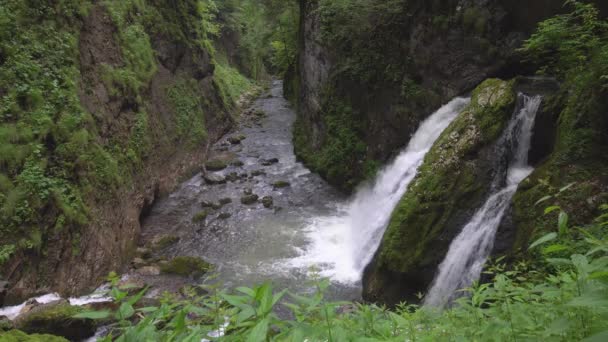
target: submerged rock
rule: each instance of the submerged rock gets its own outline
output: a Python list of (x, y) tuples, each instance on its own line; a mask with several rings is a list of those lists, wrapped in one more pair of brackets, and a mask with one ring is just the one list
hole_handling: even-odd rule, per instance
[(91, 319), (75, 318), (73, 316), (86, 310), (80, 307), (70, 305), (67, 300), (59, 300), (53, 302), (37, 306), (30, 311), (20, 315), (14, 321), (16, 328), (27, 333), (50, 334), (64, 337), (70, 340), (80, 341), (89, 337), (93, 336), (96, 330), (96, 322)]
[(232, 199), (227, 197), (228, 198), (223, 198), (219, 200), (219, 203), (222, 205), (226, 205), (232, 203)]
[(243, 139), (244, 141), (245, 137), (243, 136), (232, 136), (227, 139), (228, 141), (229, 142), (234, 145), (240, 144)]
[(153, 238), (150, 244), (152, 250), (161, 250), (165, 248), (178, 242), (181, 239), (177, 236), (168, 234), (163, 234), (165, 235), (158, 235)]
[(206, 219), (209, 213), (209, 212), (205, 210), (200, 212), (199, 212), (193, 216), (192, 221), (193, 222), (195, 223), (200, 222)]
[(273, 198), (270, 196), (266, 196), (262, 198), (262, 204), (263, 204), (265, 208), (272, 208), (273, 206)]
[(242, 204), (249, 205), (253, 204), (257, 202), (259, 198), (259, 196), (255, 194), (249, 194), (244, 196), (240, 199)]
[(238, 172), (231, 172), (226, 176), (226, 180), (230, 182), (235, 182), (240, 179), (238, 174), (236, 173)]
[(251, 172), (251, 176), (254, 177), (264, 175), (266, 175), (266, 172), (262, 170), (255, 170)]
[(169, 261), (167, 264), (161, 266), (162, 273), (174, 274), (182, 276), (195, 276), (193, 277), (201, 276), (206, 273), (211, 269), (212, 265), (208, 263), (202, 259), (197, 257), (185, 256), (178, 256)]
[(231, 164), (231, 165), (236, 167), (240, 167), (244, 166), (244, 162), (241, 162), (243, 161), (237, 159), (237, 160), (232, 161)]
[(223, 212), (218, 215), (218, 219), (220, 219), (224, 220), (229, 218), (233, 215), (231, 213)]

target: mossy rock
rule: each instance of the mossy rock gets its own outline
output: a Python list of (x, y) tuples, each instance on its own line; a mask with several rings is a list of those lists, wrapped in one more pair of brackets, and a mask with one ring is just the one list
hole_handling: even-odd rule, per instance
[(290, 186), (291, 184), (289, 182), (285, 181), (277, 181), (272, 184), (275, 189), (281, 188), (285, 188)]
[(151, 249), (154, 250), (161, 250), (166, 248), (178, 242), (180, 239), (179, 237), (174, 235), (167, 234), (165, 235), (156, 236), (151, 242)]
[(25, 332), (18, 330), (11, 330), (6, 332), (0, 333), (0, 342), (70, 342), (62, 337), (52, 335), (48, 334), (26, 334)]
[(467, 221), (470, 210), (481, 204), (490, 187), (493, 169), (497, 162), (493, 147), (512, 116), (516, 102), (514, 83), (490, 78), (474, 90), (471, 101), (441, 135), (427, 154), (414, 179), (394, 210), (376, 256), (366, 271), (364, 279), (364, 295), (366, 299), (395, 304), (404, 299), (412, 299), (416, 292), (426, 290), (438, 265), (447, 251), (450, 241)]
[(218, 215), (218, 219), (224, 220), (229, 218), (233, 215), (231, 213), (223, 212)]
[(224, 169), (228, 167), (227, 163), (221, 160), (217, 159), (212, 159), (214, 160), (208, 160), (206, 163), (206, 169), (210, 171), (219, 171)]
[(50, 334), (64, 337), (70, 340), (75, 340), (79, 341), (85, 339), (94, 335), (97, 326), (95, 321), (91, 319), (74, 318), (75, 315), (84, 311), (84, 308), (70, 305), (66, 300), (62, 300), (34, 307), (31, 311), (21, 315), (14, 322), (16, 328), (30, 334)]
[(273, 198), (270, 196), (266, 196), (262, 198), (262, 203), (265, 208), (272, 208), (273, 206)]
[(192, 219), (192, 222), (197, 223), (205, 220), (209, 214), (209, 212), (205, 210), (195, 214)]
[(258, 195), (254, 194), (247, 194), (249, 195), (245, 195), (240, 199), (242, 204), (246, 205), (250, 205), (254, 204), (258, 201), (259, 197)]
[(232, 199), (230, 198), (223, 198), (219, 200), (219, 202), (222, 206), (225, 205), (232, 203)]
[(167, 263), (161, 266), (161, 272), (169, 274), (174, 274), (182, 276), (195, 276), (193, 277), (201, 276), (208, 272), (212, 267), (212, 265), (197, 257), (185, 256), (179, 256), (174, 258)]

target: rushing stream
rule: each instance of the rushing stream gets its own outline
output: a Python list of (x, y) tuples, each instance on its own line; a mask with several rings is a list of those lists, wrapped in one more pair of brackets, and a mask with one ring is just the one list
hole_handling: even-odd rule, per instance
[(528, 164), (528, 155), (536, 114), (539, 108), (542, 98), (538, 96), (531, 97), (523, 94), (518, 94), (520, 104), (503, 135), (499, 144), (505, 154), (509, 157), (510, 161), (506, 173), (499, 173), (492, 186), (493, 192), (482, 207), (474, 214), (469, 223), (465, 225), (461, 232), (452, 242), (445, 258), (441, 265), (429, 292), (425, 299), (425, 304), (433, 306), (443, 306), (447, 304), (458, 295), (457, 290), (470, 286), (475, 280), (479, 279), (484, 264), (492, 249), (496, 232), (504, 213), (517, 189), (519, 183), (527, 177), (533, 170)]

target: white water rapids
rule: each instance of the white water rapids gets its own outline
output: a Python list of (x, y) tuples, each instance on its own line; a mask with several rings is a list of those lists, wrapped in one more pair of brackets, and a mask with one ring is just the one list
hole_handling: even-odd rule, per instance
[[(533, 170), (528, 164), (528, 155), (536, 114), (539, 108), (542, 98), (538, 96), (530, 97), (520, 93), (519, 98), (522, 103), (506, 129), (501, 142), (504, 147), (504, 152), (510, 154), (511, 158), (506, 175), (506, 183), (502, 186), (495, 186), (496, 190), (473, 216), (469, 222), (452, 242), (445, 258), (439, 267), (438, 272), (424, 301), (425, 305), (441, 307), (449, 303), (458, 296), (458, 290), (470, 286), (474, 281), (478, 280), (484, 265), (493, 247), (495, 235), (504, 213), (517, 189), (519, 183), (527, 177)], [(495, 183), (503, 183), (505, 179), (496, 179)]]
[(408, 145), (393, 161), (380, 172), (374, 182), (361, 187), (349, 203), (341, 207), (337, 215), (314, 218), (305, 231), (310, 242), (304, 249), (299, 257), (289, 260), (289, 266), (296, 267), (318, 266), (320, 275), (341, 283), (355, 283), (360, 281), (364, 268), (371, 260), (380, 243), (383, 234), (394, 208), (407, 189), (427, 153), (441, 134), (469, 102), (468, 98), (456, 98), (442, 107), (423, 122), (411, 139)]

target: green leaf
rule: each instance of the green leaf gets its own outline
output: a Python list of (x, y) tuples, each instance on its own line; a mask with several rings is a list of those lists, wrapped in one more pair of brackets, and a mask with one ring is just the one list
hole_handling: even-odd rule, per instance
[(549, 195), (547, 196), (546, 196), (540, 199), (534, 204), (535, 206), (552, 198), (554, 196)]
[(586, 338), (581, 341), (583, 342), (603, 342), (608, 341), (608, 330), (606, 330), (604, 331)]
[(269, 322), (269, 318), (264, 318), (263, 320), (259, 321), (256, 325), (251, 331), (247, 338), (246, 342), (257, 342), (266, 341), (267, 334)]
[(159, 310), (159, 308), (157, 307), (145, 307), (137, 309), (137, 311), (145, 313), (149, 313), (154, 312)]
[(558, 252), (566, 250), (568, 250), (569, 247), (565, 245), (559, 244), (554, 244), (543, 248), (543, 254), (549, 254)]
[(253, 298), (255, 297), (255, 292), (253, 289), (246, 287), (237, 287), (236, 290), (249, 296)]
[(546, 215), (554, 211), (562, 209), (558, 206), (550, 206), (546, 208), (545, 207), (544, 214)]
[(559, 190), (559, 193), (561, 193), (567, 190), (576, 184), (576, 182), (572, 182), (574, 183), (571, 183), (563, 187)]
[(547, 242), (555, 239), (556, 237), (557, 239), (557, 233), (553, 232), (551, 232), (538, 239), (534, 242), (532, 243), (528, 249), (529, 250), (530, 250), (537, 246)]
[(100, 319), (104, 319), (110, 316), (110, 311), (88, 311), (86, 312), (81, 312), (71, 317), (75, 318), (86, 319), (91, 319), (95, 320)]
[(126, 303), (122, 303), (118, 310), (116, 314), (116, 318), (119, 320), (125, 320), (131, 317), (132, 317), (135, 312), (134, 308), (131, 304), (124, 302)]

